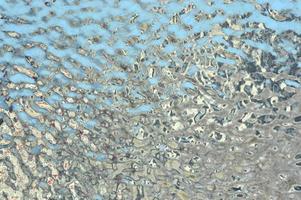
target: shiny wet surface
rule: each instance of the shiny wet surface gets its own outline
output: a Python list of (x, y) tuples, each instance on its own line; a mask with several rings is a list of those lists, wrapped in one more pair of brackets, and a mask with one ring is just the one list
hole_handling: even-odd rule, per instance
[(71, 1), (3, 0), (0, 6), (0, 191), (1, 199), (300, 199), (301, 183), (300, 173), (301, 161), (300, 135), (301, 121), (300, 99), (301, 77), (300, 35), (301, 31), (301, 1), (236, 1), (226, 0), (222, 1), (130, 0), (113, 1), (95, 0)]

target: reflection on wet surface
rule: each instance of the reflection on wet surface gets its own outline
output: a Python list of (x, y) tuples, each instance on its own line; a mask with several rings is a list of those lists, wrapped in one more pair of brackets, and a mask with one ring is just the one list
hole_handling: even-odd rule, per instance
[(42, 1), (32, 0), (2, 0), (0, 6), (0, 192), (1, 199), (205, 199), (301, 199), (301, 152), (300, 145), (301, 111), (300, 107), (301, 91), (301, 35), (301, 4), (300, 0), (276, 1), (241, 1), (227, 0), (221, 1), (199, 0), (81, 0)]

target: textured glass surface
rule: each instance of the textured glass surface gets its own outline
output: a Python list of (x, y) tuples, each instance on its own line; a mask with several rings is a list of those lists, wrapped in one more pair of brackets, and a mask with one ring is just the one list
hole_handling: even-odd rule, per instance
[(168, 200), (245, 199), (272, 200), (301, 199), (301, 0), (293, 0), (107, 0), (0, 0), (0, 200), (70, 200)]

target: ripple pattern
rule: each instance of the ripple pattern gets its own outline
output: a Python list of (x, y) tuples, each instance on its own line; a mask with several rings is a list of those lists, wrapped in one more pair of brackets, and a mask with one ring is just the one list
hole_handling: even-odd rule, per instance
[(48, 200), (69, 199), (159, 200), (179, 199), (183, 200), (214, 199), (301, 199), (301, 103), (301, 27), (301, 0), (276, 1), (258, 0), (245, 1), (241, 0), (68, 0), (2, 0), (0, 8), (0, 199)]

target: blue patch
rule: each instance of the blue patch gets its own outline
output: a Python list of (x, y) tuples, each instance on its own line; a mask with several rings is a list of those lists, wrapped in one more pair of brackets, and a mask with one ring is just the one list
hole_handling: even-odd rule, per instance
[(42, 149), (43, 148), (39, 145), (36, 146), (31, 149), (31, 154), (36, 155), (40, 154), (40, 153)]

